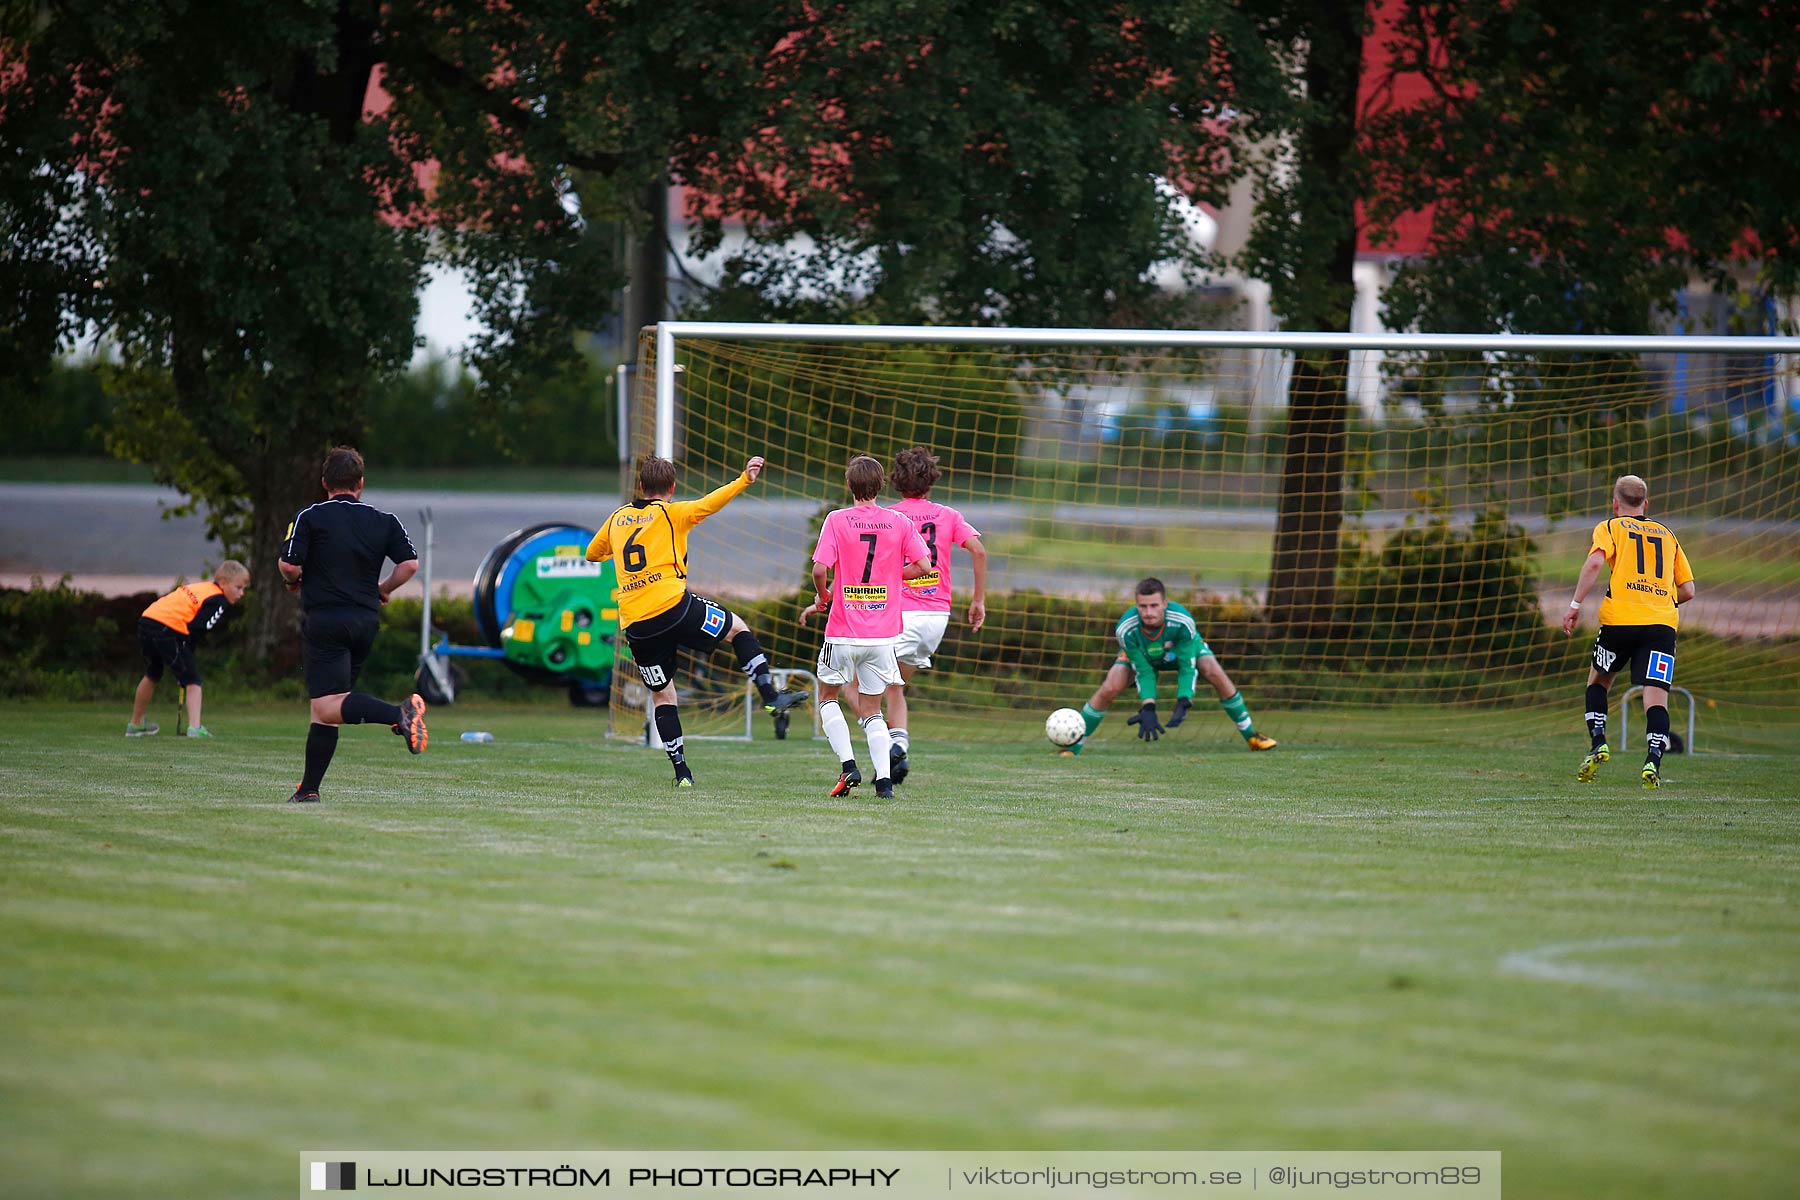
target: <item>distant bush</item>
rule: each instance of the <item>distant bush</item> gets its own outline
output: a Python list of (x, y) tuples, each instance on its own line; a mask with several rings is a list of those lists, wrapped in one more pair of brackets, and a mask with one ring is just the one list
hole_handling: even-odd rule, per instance
[(1377, 671), (1413, 666), (1423, 661), (1466, 665), (1477, 670), (1516, 667), (1543, 661), (1546, 651), (1562, 640), (1548, 628), (1540, 612), (1532, 559), (1537, 548), (1531, 538), (1498, 509), (1488, 507), (1467, 526), (1455, 525), (1446, 509), (1394, 533), (1376, 553), (1352, 541), (1339, 571), (1339, 654)]
[(499, 409), (482, 395), (478, 380), (452, 361), (437, 359), (411, 370), (371, 396), (365, 406), (362, 448), (370, 460), (386, 467), (491, 467), (498, 462), (539, 467), (590, 466), (617, 462), (616, 401), (610, 370), (596, 362), (547, 382), (513, 406)]
[(53, 363), (33, 402), (19, 404), (8, 417), (5, 454), (20, 457), (57, 456), (102, 457), (106, 452), (103, 433), (111, 421), (116, 401), (104, 388), (100, 371), (86, 364)]
[[(500, 410), (482, 397), (477, 380), (453, 361), (434, 358), (371, 393), (362, 408), (364, 431), (358, 440), (367, 457), (385, 467), (490, 467), (497, 462), (546, 467), (609, 465), (617, 460), (615, 397), (610, 370), (598, 362), (545, 383), (514, 405)], [(54, 363), (33, 403), (19, 405), (18, 415), (9, 417), (7, 456), (101, 457), (107, 453), (103, 436), (111, 424), (118, 400), (105, 388), (105, 368), (99, 365)]]

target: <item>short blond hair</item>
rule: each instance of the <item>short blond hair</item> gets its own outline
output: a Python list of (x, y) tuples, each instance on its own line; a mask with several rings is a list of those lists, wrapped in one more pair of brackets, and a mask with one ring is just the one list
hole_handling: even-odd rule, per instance
[(1648, 491), (1646, 482), (1639, 476), (1628, 474), (1618, 478), (1614, 485), (1613, 494), (1614, 500), (1623, 507), (1640, 508), (1646, 504)]
[(214, 582), (248, 583), (250, 579), (250, 573), (246, 566), (237, 560), (224, 560), (217, 567), (213, 573)]

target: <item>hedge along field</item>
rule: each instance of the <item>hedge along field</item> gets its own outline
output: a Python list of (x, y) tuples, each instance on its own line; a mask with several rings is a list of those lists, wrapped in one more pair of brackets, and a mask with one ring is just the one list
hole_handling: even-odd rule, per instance
[[(505, 463), (531, 467), (585, 467), (616, 461), (615, 393), (610, 365), (593, 359), (581, 370), (549, 380), (503, 413), (481, 396), (476, 378), (446, 359), (431, 359), (372, 393), (361, 412), (367, 433), (357, 441), (370, 461), (388, 468), (488, 469)], [(38, 403), (26, 406), (10, 426), (6, 455), (22, 458), (104, 458), (118, 401), (109, 388), (110, 376), (105, 365), (56, 363), (47, 374)]]
[[(85, 700), (120, 699), (129, 707), (130, 690), (143, 671), (135, 628), (140, 614), (158, 595), (151, 593), (111, 597), (77, 590), (59, 582), (29, 589), (0, 589), (0, 697), (50, 697)], [(257, 602), (252, 591), (220, 630), (197, 644), (197, 657), (207, 695), (304, 699), (297, 634), (268, 664), (253, 663), (246, 654), (243, 636), (250, 626), (247, 608)], [(413, 689), (422, 601), (417, 596), (397, 598), (382, 610), (382, 630), (358, 686), (375, 694), (403, 695)], [(529, 699), (539, 692), (499, 663), (466, 658), (457, 663), (480, 693), (502, 698)], [(433, 600), (433, 623), (460, 645), (479, 641), (471, 603), (466, 599), (438, 598)]]
[[(1267, 640), (1256, 607), (1246, 600), (1180, 597), (1194, 612), (1203, 633), (1257, 714), (1279, 707), (1296, 713), (1291, 729), (1317, 741), (1345, 737), (1359, 712), (1387, 708), (1430, 712), (1434, 725), (1480, 722), (1497, 706), (1533, 710), (1544, 729), (1568, 732), (1578, 704), (1588, 641), (1548, 628), (1520, 590), (1525, 584), (1510, 567), (1491, 587), (1519, 597), (1511, 624), (1469, 620), (1467, 609), (1449, 605), (1409, 606), (1402, 602), (1421, 573), (1471, 571), (1494, 577), (1492, 560), (1427, 527), (1413, 537), (1390, 539), (1379, 558), (1363, 555), (1346, 576), (1346, 618), (1339, 639), (1281, 646)], [(1116, 654), (1112, 631), (1122, 604), (1021, 592), (991, 597), (989, 625), (977, 636), (959, 618), (950, 626), (935, 670), (917, 675), (910, 693), (921, 702), (988, 719), (1006, 710), (1042, 711), (1085, 701)], [(135, 622), (154, 594), (109, 598), (57, 584), (28, 590), (0, 589), (0, 696), (116, 701), (124, 708), (141, 670)], [(1701, 731), (1717, 750), (1730, 744), (1791, 746), (1792, 713), (1800, 706), (1800, 643), (1793, 639), (1755, 642), (1688, 633), (1681, 638), (1682, 679), (1702, 697)], [(248, 662), (239, 634), (249, 626), (241, 613), (197, 649), (210, 703), (223, 697), (303, 699), (296, 636), (267, 667)], [(403, 596), (382, 609), (383, 630), (358, 687), (376, 695), (403, 695), (413, 690), (421, 601)], [(818, 625), (797, 624), (810, 593), (728, 602), (755, 629), (776, 665), (810, 666), (818, 654)], [(470, 698), (562, 703), (562, 690), (528, 683), (496, 661), (458, 659)], [(461, 645), (479, 642), (471, 605), (465, 598), (434, 598), (433, 623)], [(709, 676), (730, 690), (742, 683), (727, 652), (709, 662)], [(690, 691), (705, 681), (689, 676), (682, 685)]]

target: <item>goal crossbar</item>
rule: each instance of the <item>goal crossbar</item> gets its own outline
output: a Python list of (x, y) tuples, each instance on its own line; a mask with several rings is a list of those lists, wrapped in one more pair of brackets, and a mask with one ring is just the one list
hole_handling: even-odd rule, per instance
[(1779, 356), (1800, 355), (1800, 336), (1572, 335), (1480, 334), (1380, 334), (1149, 329), (1033, 328), (673, 321), (655, 326), (655, 453), (670, 458), (674, 451), (676, 344), (683, 339), (741, 340), (835, 343), (904, 343), (1021, 346), (1112, 346), (1124, 348), (1163, 348), (1174, 347), (1292, 351), (1455, 351), (1509, 354), (1541, 353), (1762, 355)]

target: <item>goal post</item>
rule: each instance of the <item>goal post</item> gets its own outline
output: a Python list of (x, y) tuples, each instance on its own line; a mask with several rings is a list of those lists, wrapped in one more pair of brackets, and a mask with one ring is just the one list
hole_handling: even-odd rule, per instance
[[(1635, 472), (1649, 480), (1651, 515), (1669, 523), (1693, 561), (1700, 597), (1683, 610), (1679, 681), (1694, 691), (1710, 747), (1778, 741), (1800, 710), (1800, 338), (1345, 334), (800, 325), (667, 322), (645, 333), (635, 389), (631, 452), (673, 458), (685, 497), (725, 482), (755, 453), (771, 461), (763, 482), (693, 532), (691, 585), (741, 611), (779, 666), (810, 667), (820, 633), (795, 622), (810, 589), (806, 566), (822, 513), (848, 501), (842, 473), (849, 456), (868, 452), (891, 466), (897, 451), (922, 444), (939, 456), (944, 475), (931, 498), (960, 509), (980, 532), (990, 560), (987, 628), (974, 635), (963, 622), (971, 578), (966, 551), (952, 550), (956, 612), (933, 668), (914, 687), (935, 715), (1035, 716), (1086, 700), (1117, 654), (1112, 631), (1141, 577), (1157, 576), (1186, 608), (1262, 726), (1310, 739), (1462, 735), (1499, 708), (1559, 729), (1574, 722), (1595, 603), (1574, 640), (1556, 628), (1616, 475)], [(1340, 361), (1348, 414), (1330, 628), (1301, 641), (1270, 624), (1267, 595), (1285, 476), (1286, 393), (1297, 355)], [(1237, 736), (1203, 677), (1190, 727), (1223, 745)], [(642, 708), (615, 712), (615, 727), (642, 732)], [(1157, 684), (1166, 709), (1176, 690), (1172, 672)], [(700, 690), (731, 667), (718, 655)]]

